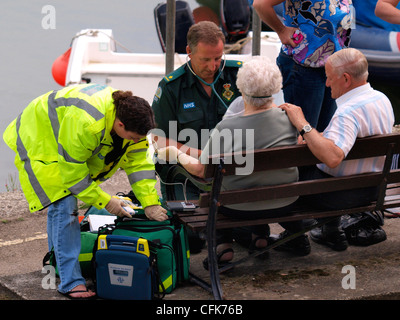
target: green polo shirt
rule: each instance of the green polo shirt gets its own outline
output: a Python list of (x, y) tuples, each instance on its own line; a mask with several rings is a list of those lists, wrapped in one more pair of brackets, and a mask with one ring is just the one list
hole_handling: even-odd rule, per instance
[[(194, 148), (202, 149), (208, 141), (208, 135), (201, 134), (201, 129), (213, 129), (222, 118), (230, 104), (240, 93), (236, 85), (236, 78), (238, 69), (243, 63), (239, 61), (227, 60), (221, 75), (214, 86), (217, 92), (224, 102), (224, 105), (213, 92), (211, 97), (207, 95), (200, 82), (185, 64), (161, 80), (153, 100), (152, 106), (157, 124), (157, 128), (162, 130), (167, 138), (170, 138)], [(197, 136), (193, 136), (192, 130), (196, 132)], [(185, 129), (193, 129), (186, 131), (181, 131)]]

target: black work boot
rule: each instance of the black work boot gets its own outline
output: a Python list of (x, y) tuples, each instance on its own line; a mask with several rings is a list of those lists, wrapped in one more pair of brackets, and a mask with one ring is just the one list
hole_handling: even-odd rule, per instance
[(340, 228), (329, 228), (322, 226), (323, 227), (318, 227), (310, 231), (310, 236), (313, 241), (317, 243), (325, 245), (331, 248), (336, 251), (343, 251), (347, 249), (348, 245), (347, 239), (344, 231)]
[[(280, 251), (285, 251), (290, 252), (299, 256), (304, 256), (308, 255), (311, 251), (311, 247), (307, 234), (303, 234), (278, 246), (274, 248), (275, 250)], [(284, 231), (278, 235), (271, 235), (269, 238), (272, 243), (276, 242), (283, 239), (292, 234), (292, 233), (286, 230)]]

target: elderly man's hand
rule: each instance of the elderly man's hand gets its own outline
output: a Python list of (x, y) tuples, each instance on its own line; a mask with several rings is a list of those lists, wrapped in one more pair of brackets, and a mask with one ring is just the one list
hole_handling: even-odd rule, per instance
[(151, 206), (145, 207), (144, 212), (145, 210), (145, 215), (146, 215), (148, 219), (153, 220), (159, 221), (163, 221), (168, 219), (167, 212), (168, 211), (159, 205), (153, 205)]
[(290, 120), (293, 125), (294, 126), (300, 131), (303, 127), (305, 125), (308, 123), (301, 108), (295, 105), (289, 103), (285, 103), (283, 104), (278, 107), (285, 111)]

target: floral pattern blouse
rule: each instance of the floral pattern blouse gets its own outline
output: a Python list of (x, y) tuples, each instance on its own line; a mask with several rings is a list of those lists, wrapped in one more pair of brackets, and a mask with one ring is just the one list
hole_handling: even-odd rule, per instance
[(284, 4), (284, 11), (283, 16), (285, 25), (289, 27), (294, 27), (299, 29), (301, 34), (301, 40), (295, 48), (287, 45), (283, 45), (284, 52), (289, 55), (299, 64), (304, 66), (316, 68), (324, 66), (327, 58), (336, 51), (348, 46), (350, 41), (351, 25), (353, 21), (352, 14), (354, 10), (351, 0), (286, 0)]

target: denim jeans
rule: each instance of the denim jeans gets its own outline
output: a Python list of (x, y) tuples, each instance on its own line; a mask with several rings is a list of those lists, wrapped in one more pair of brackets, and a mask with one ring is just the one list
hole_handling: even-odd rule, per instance
[(324, 68), (312, 68), (302, 66), (296, 63), (285, 53), (281, 52), (277, 59), (277, 64), (281, 71), (283, 79), (283, 90), (285, 102), (291, 103), (301, 107), (307, 121), (321, 133), (326, 128), (336, 110), (336, 102), (331, 96), (331, 91), (329, 87), (326, 87), (326, 77)]
[(50, 251), (54, 246), (54, 249), (59, 276), (61, 281), (58, 288), (59, 292), (64, 293), (68, 292), (80, 284), (85, 284), (85, 280), (82, 276), (78, 258), (81, 250), (81, 242), (80, 229), (77, 211), (77, 200), (74, 196), (70, 195), (53, 203), (48, 207), (47, 220), (48, 245)]

